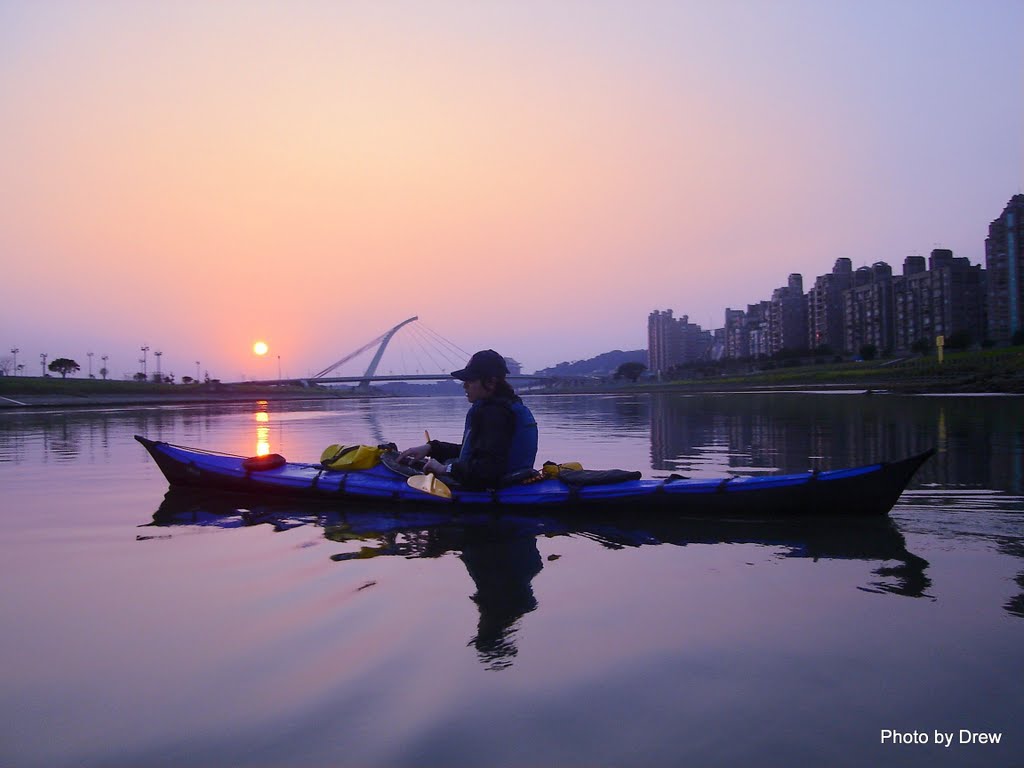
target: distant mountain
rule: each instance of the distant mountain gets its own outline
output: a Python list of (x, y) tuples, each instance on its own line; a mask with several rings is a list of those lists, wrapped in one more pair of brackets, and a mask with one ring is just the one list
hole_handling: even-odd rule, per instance
[(537, 375), (568, 376), (601, 376), (614, 374), (622, 363), (633, 362), (647, 363), (647, 350), (626, 351), (616, 350), (604, 353), (588, 359), (570, 362), (561, 362), (551, 367), (536, 371)]

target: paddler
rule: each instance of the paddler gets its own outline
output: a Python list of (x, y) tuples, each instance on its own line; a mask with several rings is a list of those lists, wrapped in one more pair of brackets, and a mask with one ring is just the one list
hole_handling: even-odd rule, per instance
[(401, 461), (424, 461), (423, 472), (450, 477), (467, 488), (499, 488), (512, 476), (519, 476), (533, 469), (538, 447), (538, 428), (534, 416), (506, 380), (508, 369), (503, 356), (490, 349), (474, 353), (464, 369), (452, 372), (451, 376), (463, 382), (466, 397), (471, 405), (466, 417), (462, 444), (433, 440), (400, 453)]

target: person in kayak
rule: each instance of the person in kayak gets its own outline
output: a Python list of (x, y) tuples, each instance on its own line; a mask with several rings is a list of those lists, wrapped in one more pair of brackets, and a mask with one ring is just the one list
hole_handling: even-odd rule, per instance
[(447, 475), (468, 488), (498, 488), (512, 475), (532, 470), (537, 455), (538, 431), (536, 419), (506, 380), (508, 369), (503, 357), (492, 349), (474, 353), (465, 368), (452, 372), (451, 376), (462, 381), (466, 396), (471, 406), (466, 416), (462, 444), (433, 440), (400, 453), (401, 462), (424, 461), (423, 472), (438, 475)]

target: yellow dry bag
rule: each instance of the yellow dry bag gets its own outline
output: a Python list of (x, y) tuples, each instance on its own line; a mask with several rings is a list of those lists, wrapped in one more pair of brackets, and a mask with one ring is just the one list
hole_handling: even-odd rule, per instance
[(348, 471), (369, 469), (377, 465), (380, 460), (380, 455), (384, 452), (383, 448), (360, 445), (353, 445), (347, 446), (339, 444), (333, 444), (324, 450), (321, 457), (321, 465), (330, 470), (343, 470)]

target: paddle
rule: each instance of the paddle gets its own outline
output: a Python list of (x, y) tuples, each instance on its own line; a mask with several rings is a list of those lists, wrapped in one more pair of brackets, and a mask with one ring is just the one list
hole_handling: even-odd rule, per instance
[(452, 499), (452, 493), (449, 487), (444, 483), (436, 478), (432, 472), (424, 475), (417, 475), (409, 477), (407, 481), (407, 485), (412, 488), (436, 497), (448, 499)]
[[(439, 498), (452, 499), (452, 494), (450, 488), (444, 483), (436, 478), (431, 472), (426, 474), (409, 477), (407, 481), (408, 486), (420, 491)], [(430, 441), (429, 431), (424, 430), (424, 435), (428, 444)]]

